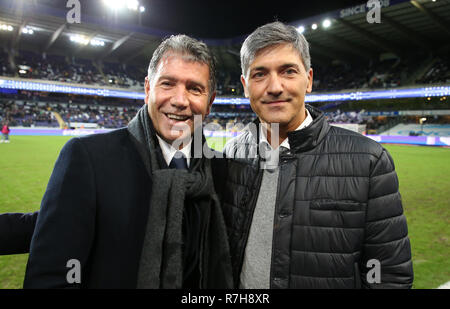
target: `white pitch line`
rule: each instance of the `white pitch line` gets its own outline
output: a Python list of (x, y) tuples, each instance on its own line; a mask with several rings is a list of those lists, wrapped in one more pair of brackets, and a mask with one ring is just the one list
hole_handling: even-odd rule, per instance
[(450, 281), (448, 282), (447, 283), (443, 284), (436, 289), (450, 289)]

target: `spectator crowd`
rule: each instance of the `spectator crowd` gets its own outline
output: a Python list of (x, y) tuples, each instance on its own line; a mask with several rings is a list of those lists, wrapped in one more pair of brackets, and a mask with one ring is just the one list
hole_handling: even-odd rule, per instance
[[(7, 53), (5, 49), (0, 49), (0, 75), (47, 80), (71, 83), (125, 88), (142, 91), (146, 74), (145, 66), (140, 67), (130, 64), (107, 62), (101, 62), (70, 56), (40, 54), (32, 51), (20, 51), (13, 57)], [(324, 91), (337, 91), (347, 89), (376, 88), (388, 88), (404, 86), (409, 77), (423, 58), (419, 55), (412, 55), (405, 59), (393, 58), (377, 61), (372, 60), (367, 62), (353, 63), (334, 62), (328, 65), (314, 64), (314, 80), (313, 91), (317, 92)], [(450, 55), (436, 57), (427, 71), (411, 83), (421, 84), (440, 83), (450, 82)], [(217, 94), (224, 96), (243, 96), (243, 91), (241, 84), (239, 71), (217, 70)], [(12, 58), (15, 63), (10, 63)]]

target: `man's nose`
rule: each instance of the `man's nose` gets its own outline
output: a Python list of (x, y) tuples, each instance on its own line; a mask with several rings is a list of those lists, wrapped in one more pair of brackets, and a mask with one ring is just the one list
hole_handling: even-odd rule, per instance
[(267, 88), (267, 91), (269, 95), (276, 96), (276, 97), (281, 95), (283, 91), (283, 87), (282, 82), (280, 78), (277, 74), (272, 74), (270, 75), (269, 84)]
[(187, 90), (182, 87), (176, 87), (176, 89), (174, 89), (174, 93), (171, 99), (171, 104), (176, 107), (179, 108), (184, 108), (190, 105), (189, 104), (189, 103)]

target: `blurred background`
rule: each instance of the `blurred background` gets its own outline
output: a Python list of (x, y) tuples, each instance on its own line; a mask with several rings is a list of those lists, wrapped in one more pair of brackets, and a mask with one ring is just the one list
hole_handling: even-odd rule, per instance
[[(0, 0), (0, 124), (9, 128), (8, 141), (3, 135), (0, 145), (0, 212), (30, 212), (38, 209), (55, 161), (61, 148), (70, 137), (103, 132), (126, 126), (144, 103), (144, 81), (152, 53), (163, 39), (172, 34), (188, 34), (205, 42), (212, 50), (218, 62), (218, 92), (211, 113), (205, 121), (205, 133), (211, 147), (221, 150), (227, 139), (235, 136), (256, 117), (242, 91), (239, 51), (244, 38), (260, 25), (277, 20), (293, 25), (309, 41), (314, 73), (313, 92), (306, 97), (306, 102), (324, 111), (330, 123), (364, 134), (381, 143), (390, 151), (395, 160), (412, 247), (415, 275), (414, 288), (436, 288), (450, 281), (449, 217), (450, 201), (450, 0), (381, 0), (380, 23), (370, 23), (371, 9), (365, 1), (238, 1), (110, 0), (82, 1), (79, 10), (65, 0)], [(28, 255), (0, 256), (0, 288), (21, 288)]]

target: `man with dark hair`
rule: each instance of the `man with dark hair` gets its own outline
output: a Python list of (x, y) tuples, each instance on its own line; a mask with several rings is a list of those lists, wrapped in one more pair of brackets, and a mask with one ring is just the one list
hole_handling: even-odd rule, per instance
[(244, 288), (408, 288), (412, 286), (413, 275), (410, 244), (398, 186), (398, 181), (391, 156), (380, 144), (360, 134), (329, 125), (321, 111), (305, 103), (305, 94), (312, 91), (313, 77), (308, 41), (293, 27), (277, 21), (260, 27), (247, 37), (241, 48), (242, 83), (253, 110), (259, 118), (240, 135), (228, 142), (224, 150), (227, 156), (236, 160), (230, 162), (222, 207), (228, 228), (235, 285)]
[[(232, 284), (228, 245), (225, 226), (212, 179), (211, 160), (193, 155), (192, 133), (203, 128), (194, 125), (194, 115), (202, 119), (209, 114), (215, 95), (215, 65), (213, 57), (206, 44), (184, 35), (176, 35), (164, 40), (154, 52), (145, 81), (145, 105), (127, 127), (107, 133), (72, 139), (64, 146), (56, 163), (42, 202), (31, 244), (24, 284), (24, 288), (55, 288), (76, 286), (86, 288), (229, 288)], [(81, 282), (66, 279), (73, 261), (78, 261), (81, 271)]]

